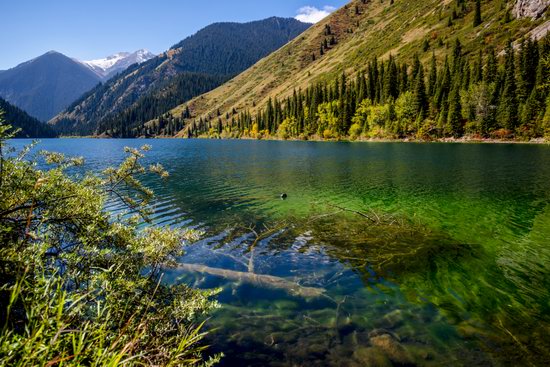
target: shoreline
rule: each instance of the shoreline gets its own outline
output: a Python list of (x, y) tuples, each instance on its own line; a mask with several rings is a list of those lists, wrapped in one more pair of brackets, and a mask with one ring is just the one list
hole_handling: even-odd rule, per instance
[(424, 139), (415, 139), (411, 138), (397, 139), (375, 138), (364, 139), (319, 139), (315, 138), (311, 139), (292, 139), (270, 138), (266, 139), (246, 138), (203, 138), (199, 137), (193, 139), (218, 140), (254, 140), (277, 141), (292, 141), (315, 142), (328, 142), (359, 143), (436, 143), (459, 144), (514, 144), (537, 145), (550, 145), (550, 140), (546, 140), (541, 138), (528, 140), (505, 140), (490, 138), (485, 139), (473, 138), (454, 138)]
[[(550, 145), (550, 141), (543, 138), (525, 140), (509, 139), (509, 140), (489, 138), (473, 138), (469, 137), (453, 138), (422, 139), (408, 138), (399, 139), (381, 138), (368, 138), (351, 139), (347, 138), (337, 139), (323, 139), (314, 137), (307, 139), (290, 138), (286, 139), (273, 137), (265, 138), (242, 137), (240, 138), (222, 138), (204, 137), (184, 138), (176, 136), (141, 137), (129, 138), (116, 138), (105, 136), (61, 136), (56, 138), (37, 138), (41, 140), (50, 139), (91, 139), (134, 140), (176, 139), (187, 140), (246, 140), (269, 141), (282, 141), (305, 142), (323, 142), (364, 143), (436, 143), (469, 144), (514, 144), (537, 145)], [(26, 139), (35, 139), (33, 138), (23, 138)]]

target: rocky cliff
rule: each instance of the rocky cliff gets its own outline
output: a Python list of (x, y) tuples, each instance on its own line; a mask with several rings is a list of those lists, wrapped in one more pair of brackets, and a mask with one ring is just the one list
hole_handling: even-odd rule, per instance
[(513, 15), (517, 18), (527, 18), (536, 19), (542, 16), (545, 12), (550, 4), (550, 0), (517, 0), (514, 6), (513, 11)]

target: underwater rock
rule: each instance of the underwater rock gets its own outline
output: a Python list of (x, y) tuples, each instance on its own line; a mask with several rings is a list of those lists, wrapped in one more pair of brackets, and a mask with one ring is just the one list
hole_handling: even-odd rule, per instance
[(425, 345), (421, 345), (417, 344), (412, 345), (408, 344), (407, 348), (410, 352), (415, 358), (415, 360), (419, 360), (432, 361), (436, 358), (434, 356), (436, 355), (435, 351)]
[(386, 354), (390, 359), (393, 362), (400, 365), (410, 366), (414, 366), (415, 364), (412, 357), (405, 347), (390, 334), (385, 334), (373, 337), (370, 340), (371, 345), (379, 348), (386, 353)]
[(316, 333), (314, 334), (304, 335), (297, 340), (296, 343), (291, 344), (287, 344), (288, 350), (287, 348), (288, 355), (290, 355), (303, 361), (308, 360), (314, 360), (319, 361), (325, 359), (326, 354), (330, 352), (330, 347), (329, 343), (331, 339), (330, 336), (325, 336), (321, 333)]
[(324, 357), (328, 350), (328, 349), (326, 344), (312, 344), (308, 346), (307, 351), (308, 355), (311, 357), (317, 358)]
[(346, 345), (337, 343), (331, 343), (328, 352), (325, 356), (324, 363), (325, 366), (333, 366), (352, 367), (356, 367), (363, 366), (351, 358), (356, 348), (352, 348), (350, 345)]
[(353, 336), (357, 346), (358, 344), (359, 346), (364, 345), (368, 345), (369, 343), (370, 338), (367, 332), (363, 331), (360, 331), (356, 332), (354, 336)]
[(369, 340), (378, 336), (388, 335), (392, 337), (394, 339), (398, 341), (400, 340), (398, 336), (392, 332), (388, 330), (381, 328), (377, 329), (373, 329), (373, 330), (369, 332), (368, 337), (369, 335)]
[(399, 326), (403, 323), (404, 319), (404, 316), (402, 311), (398, 309), (387, 314), (382, 318), (383, 324), (384, 326), (389, 328), (391, 329), (395, 328)]
[(356, 350), (353, 354), (353, 358), (357, 361), (361, 363), (361, 366), (368, 367), (391, 367), (393, 366), (390, 360), (386, 354), (381, 348), (375, 347), (363, 347)]
[(337, 330), (339, 335), (341, 336), (345, 336), (349, 334), (358, 329), (357, 325), (350, 319), (352, 318), (343, 318), (343, 320), (339, 322), (338, 321)]

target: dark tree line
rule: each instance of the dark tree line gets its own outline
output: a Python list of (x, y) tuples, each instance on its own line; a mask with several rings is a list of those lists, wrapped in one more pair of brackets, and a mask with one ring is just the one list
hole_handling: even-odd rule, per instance
[[(98, 129), (98, 133), (107, 133), (113, 137), (121, 137), (126, 138), (159, 135), (173, 135), (178, 132), (175, 121), (173, 124), (164, 124), (163, 121), (171, 121), (170, 114), (164, 114), (164, 113), (196, 96), (207, 92), (224, 83), (230, 77), (195, 73), (182, 73), (174, 78), (167, 86), (154, 93), (148, 94), (142, 97), (129, 108), (113, 116), (108, 117), (100, 125)], [(159, 120), (161, 123), (154, 126), (145, 126), (145, 123), (158, 117), (161, 116)], [(178, 126), (183, 127), (183, 123), (178, 122)]]
[(115, 138), (126, 138), (147, 137), (170, 136), (176, 136), (185, 126), (185, 118), (189, 118), (191, 116), (188, 107), (180, 117), (176, 117), (170, 112), (162, 114), (156, 121), (132, 127), (121, 120), (121, 123), (105, 131), (111, 136)]
[(455, 41), (451, 54), (442, 61), (433, 56), (430, 63), (425, 67), (416, 55), (410, 64), (399, 62), (391, 56), (385, 61), (374, 59), (350, 81), (345, 73), (331, 83), (321, 82), (299, 91), (284, 100), (270, 99), (265, 107), (254, 116), (247, 111), (231, 111), (225, 115), (192, 121), (186, 130), (189, 137), (205, 135), (237, 138), (241, 137), (320, 138), (403, 138), (412, 137), (426, 139), (465, 136), (528, 139), (550, 135), (550, 106), (547, 85), (549, 75), (550, 41), (548, 37), (540, 41), (524, 40), (515, 49), (510, 42), (500, 58), (492, 47), (473, 55), (466, 55), (459, 40)]
[(55, 131), (48, 125), (29, 115), (22, 110), (12, 105), (0, 97), (0, 114), (2, 114), (5, 122), (15, 128), (19, 130), (15, 137), (18, 138), (51, 138), (56, 137)]

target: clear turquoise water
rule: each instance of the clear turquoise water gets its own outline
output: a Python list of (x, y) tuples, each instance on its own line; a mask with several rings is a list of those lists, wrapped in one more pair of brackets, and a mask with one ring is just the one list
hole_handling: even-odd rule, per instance
[[(181, 262), (246, 273), (275, 276), (304, 287), (324, 290), (321, 296), (307, 297), (265, 282), (261, 284), (179, 269), (169, 271), (168, 279), (204, 288), (223, 287), (219, 299), (223, 306), (210, 319), (212, 351), (225, 351), (224, 366), (306, 365), (319, 366), (409, 365), (434, 366), (461, 365), (550, 365), (550, 146), (521, 145), (482, 145), (375, 143), (370, 144), (191, 140), (151, 140), (147, 161), (162, 163), (172, 176), (165, 182), (147, 176), (144, 181), (158, 193), (154, 206), (156, 225), (190, 226), (206, 232), (202, 241), (188, 248)], [(144, 145), (143, 140), (111, 140), (63, 139), (43, 141), (38, 148), (86, 157), (86, 169), (98, 170), (123, 160), (122, 147)], [(253, 249), (254, 231), (262, 236)], [(282, 192), (289, 194), (287, 201), (278, 198)], [(18, 147), (28, 142), (21, 140), (12, 142)], [(115, 202), (108, 209), (117, 210)]]

